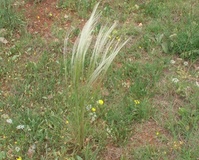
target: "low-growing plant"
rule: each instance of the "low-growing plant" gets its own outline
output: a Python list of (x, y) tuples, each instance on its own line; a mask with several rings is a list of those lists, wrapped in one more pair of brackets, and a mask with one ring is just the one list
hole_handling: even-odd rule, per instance
[(186, 10), (181, 8), (177, 8), (178, 4), (174, 9), (170, 8), (174, 14), (175, 15), (168, 14), (167, 12), (165, 19), (166, 27), (160, 27), (165, 31), (159, 31), (164, 33), (158, 34), (157, 34), (156, 38), (157, 42), (161, 45), (163, 51), (166, 53), (179, 55), (181, 57), (185, 59), (189, 59), (194, 60), (198, 58), (199, 54), (199, 26), (197, 22), (198, 22), (198, 10), (194, 10), (194, 6), (195, 5), (191, 4), (189, 6), (188, 4)]
[(153, 18), (158, 18), (156, 17), (160, 16), (161, 12), (162, 11), (160, 7), (162, 5), (158, 4), (160, 3), (159, 0), (152, 0), (147, 3), (143, 3), (141, 6), (141, 7), (143, 10), (144, 14), (145, 14)]
[(191, 32), (193, 31), (188, 30), (184, 30), (180, 31), (177, 33), (169, 35), (165, 35), (163, 34), (158, 36), (163, 50), (166, 53), (172, 53), (180, 55), (183, 58), (190, 59), (194, 60), (195, 58), (196, 60), (199, 55), (199, 38), (198, 27), (194, 28), (194, 33)]
[(74, 10), (78, 12), (79, 16), (84, 17), (87, 15), (88, 11), (90, 11), (93, 7), (96, 2), (96, 0), (79, 0), (75, 1), (71, 0), (58, 0), (57, 2), (57, 6), (61, 8), (69, 8)]
[(16, 12), (16, 6), (14, 6), (14, 1), (12, 0), (1, 0), (0, 3), (0, 28), (8, 28), (12, 29), (12, 30), (20, 27), (24, 25), (24, 23), (23, 22), (20, 14)]
[[(86, 116), (86, 107), (94, 101), (97, 101), (94, 99), (99, 93), (99, 85), (105, 76), (106, 72), (116, 56), (122, 48), (129, 40), (122, 42), (114, 37), (110, 38), (110, 35), (115, 28), (116, 27), (116, 23), (109, 27), (108, 25), (102, 26), (97, 34), (94, 34), (94, 32), (100, 17), (100, 12), (97, 12), (98, 3), (95, 7), (92, 13), (90, 19), (86, 23), (78, 37), (73, 47), (72, 52), (71, 58), (69, 57), (71, 53), (68, 53), (67, 44), (69, 40), (69, 35), (65, 38), (64, 51), (65, 71), (67, 85), (68, 95), (71, 99), (69, 115), (70, 131), (71, 141), (77, 148), (82, 149), (84, 146), (86, 137), (88, 136), (91, 124), (87, 114)], [(96, 109), (92, 107), (92, 112), (96, 112)]]

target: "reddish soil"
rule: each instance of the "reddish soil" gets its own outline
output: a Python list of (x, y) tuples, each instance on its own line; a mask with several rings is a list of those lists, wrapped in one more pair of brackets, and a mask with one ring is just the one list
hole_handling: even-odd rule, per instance
[(112, 146), (114, 145), (109, 145), (106, 147), (106, 151), (104, 155), (104, 160), (120, 160), (121, 156), (125, 153), (123, 153), (123, 148)]
[[(172, 138), (168, 131), (167, 131), (162, 127), (158, 125), (155, 121), (151, 120), (142, 124), (138, 124), (135, 128), (136, 128), (135, 131), (134, 135), (131, 138), (131, 140), (134, 147), (139, 147), (143, 146), (148, 145), (154, 146), (160, 148), (164, 146), (168, 145), (167, 142), (166, 141), (168, 141), (170, 141)], [(164, 141), (163, 143), (162, 138), (163, 137), (164, 137)], [(167, 140), (165, 141), (165, 138)]]
[(128, 157), (128, 159), (132, 159), (131, 155), (129, 155), (129, 150), (130, 152), (133, 150), (137, 148), (141, 148), (145, 146), (149, 146), (154, 147), (158, 149), (163, 149), (169, 146), (171, 146), (170, 142), (172, 142), (172, 137), (167, 130), (162, 127), (159, 125), (153, 120), (150, 120), (143, 123), (140, 123), (134, 126), (135, 130), (134, 129), (133, 135), (130, 139), (128, 143), (127, 147), (123, 148), (121, 147), (117, 147), (111, 144), (106, 147), (106, 150), (104, 154), (103, 155), (105, 160), (120, 160), (122, 155), (123, 156)]
[[(35, 4), (34, 1), (28, 1), (25, 5), (25, 15), (28, 22), (28, 24), (27, 28), (30, 33), (38, 33), (42, 34), (42, 35), (47, 33), (50, 32), (51, 27), (54, 22), (60, 18), (61, 14), (61, 13), (66, 12), (70, 13), (69, 12), (68, 10), (63, 11), (57, 7), (57, 1), (55, 0), (44, 0), (39, 3)], [(64, 25), (67, 27), (70, 25), (70, 21), (66, 21)]]

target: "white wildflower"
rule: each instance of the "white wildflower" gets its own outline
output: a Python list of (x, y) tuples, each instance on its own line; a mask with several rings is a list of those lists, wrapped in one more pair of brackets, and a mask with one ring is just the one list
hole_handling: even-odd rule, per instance
[(175, 60), (171, 60), (170, 62), (171, 64), (175, 64), (177, 62)]
[(88, 111), (91, 110), (92, 106), (93, 105), (89, 105), (87, 106), (86, 107), (87, 112)]
[(95, 115), (91, 117), (91, 122), (94, 122), (96, 120), (97, 116), (98, 115)]
[(182, 64), (184, 64), (184, 66), (188, 66), (188, 62), (186, 61)]
[(122, 82), (122, 86), (126, 88), (127, 86), (126, 82)]
[(92, 113), (89, 113), (90, 118), (91, 116), (91, 122), (94, 122), (96, 120), (97, 116), (95, 112), (91, 112)]
[(173, 77), (172, 82), (177, 83), (179, 82), (179, 79), (178, 78), (174, 78)]
[(26, 127), (23, 125), (19, 125), (15, 128), (19, 130), (21, 129), (22, 130)]
[(196, 81), (196, 86), (199, 87), (199, 82)]
[(20, 148), (19, 147), (15, 147), (15, 151), (18, 152), (20, 151)]
[(14, 123), (13, 122), (12, 119), (7, 119), (6, 122), (10, 124)]
[(107, 129), (106, 130), (109, 135), (111, 133), (111, 129), (107, 127)]

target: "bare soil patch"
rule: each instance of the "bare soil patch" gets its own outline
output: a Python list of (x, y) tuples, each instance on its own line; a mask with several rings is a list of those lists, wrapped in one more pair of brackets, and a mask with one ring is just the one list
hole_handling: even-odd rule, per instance
[[(139, 147), (147, 145), (150, 145), (155, 147), (159, 147), (159, 148), (167, 146), (167, 141), (170, 141), (172, 138), (168, 131), (166, 129), (159, 125), (153, 120), (150, 120), (143, 123), (139, 124), (138, 123), (135, 127), (134, 135), (131, 138), (131, 146), (134, 147)], [(162, 138), (163, 136), (165, 140), (163, 142)]]
[[(32, 1), (27, 2), (24, 7), (25, 7), (25, 15), (26, 19), (28, 22), (27, 30), (31, 33), (39, 33), (42, 35), (49, 33), (52, 25), (55, 21), (59, 20), (60, 16), (63, 11), (63, 10), (58, 8), (57, 5), (57, 1), (55, 0), (44, 0), (36, 4)], [(71, 25), (69, 21), (66, 21), (65, 25), (67, 26)], [(69, 11), (68, 10), (64, 10), (64, 12), (69, 13)]]

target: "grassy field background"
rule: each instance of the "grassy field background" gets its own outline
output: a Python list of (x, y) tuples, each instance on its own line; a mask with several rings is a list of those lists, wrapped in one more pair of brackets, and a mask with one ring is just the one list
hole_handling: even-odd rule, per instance
[[(121, 50), (111, 65), (102, 81), (93, 85), (92, 91), (82, 92), (83, 88), (73, 92), (73, 86), (70, 82), (73, 76), (66, 75), (66, 64), (70, 63), (72, 50), (75, 41), (92, 12), (97, 0), (24, 0), (0, 0), (0, 116), (0, 160), (8, 159), (27, 160), (31, 159), (38, 160), (127, 160), (199, 160), (199, 59), (199, 4), (197, 0), (102, 0), (97, 10), (101, 12), (101, 18), (94, 31), (96, 35), (104, 24), (112, 25), (116, 20), (118, 24), (109, 36), (119, 42), (131, 38)], [(63, 58), (64, 40), (68, 31), (71, 31), (68, 42), (67, 59)], [(80, 86), (87, 82), (81, 78)], [(83, 113), (82, 118), (74, 115)], [(81, 123), (76, 122), (83, 122), (83, 132), (81, 128)], [(89, 62), (87, 60), (84, 65), (88, 66)], [(83, 110), (79, 113), (78, 107)]]

